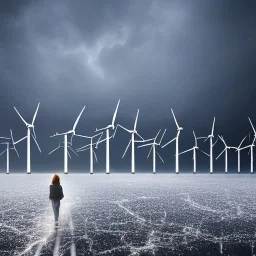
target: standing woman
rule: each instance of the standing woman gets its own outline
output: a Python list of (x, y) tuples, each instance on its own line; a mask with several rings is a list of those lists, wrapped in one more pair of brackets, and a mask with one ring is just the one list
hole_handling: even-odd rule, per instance
[(50, 193), (49, 198), (52, 202), (52, 206), (54, 214), (55, 222), (55, 226), (58, 226), (59, 211), (60, 205), (60, 200), (64, 198), (62, 187), (60, 184), (60, 176), (56, 174), (55, 174), (52, 179), (52, 183), (50, 186)]

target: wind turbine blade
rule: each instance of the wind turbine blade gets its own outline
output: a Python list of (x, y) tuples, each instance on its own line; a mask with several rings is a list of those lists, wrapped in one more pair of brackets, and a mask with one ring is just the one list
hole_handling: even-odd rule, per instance
[[(12, 132), (12, 131), (10, 128), (10, 133), (12, 142), (13, 148), (15, 151), (18, 157), (19, 157), (19, 154), (17, 150), (15, 145), (17, 142), (15, 144)], [(27, 137), (27, 136), (22, 139), (22, 140)], [(21, 141), (21, 140), (20, 139), (20, 141)]]
[(197, 137), (197, 139), (205, 139), (209, 137), (207, 137)]
[(85, 139), (90, 139), (96, 136), (98, 135), (96, 135), (92, 137), (81, 135), (77, 134), (73, 134), (74, 136), (78, 137), (87, 138)]
[(33, 126), (32, 130), (33, 130), (34, 137), (36, 138), (35, 128)]
[(113, 116), (112, 121), (112, 126), (114, 126), (115, 120), (117, 115), (118, 107), (119, 109), (120, 98), (117, 104), (116, 109)]
[(69, 145), (68, 147), (77, 157), (78, 155)]
[(247, 148), (251, 147), (251, 145), (248, 145), (242, 148), (239, 149), (242, 150), (243, 150)]
[(77, 148), (77, 152), (85, 151), (91, 148), (89, 146), (88, 148), (78, 149)]
[(149, 152), (147, 156), (148, 159), (153, 148), (153, 144), (152, 147), (151, 147)]
[(154, 143), (148, 143), (150, 144), (146, 144), (138, 146), (137, 148), (146, 147), (147, 146), (154, 145)]
[(193, 133), (195, 140), (197, 139), (194, 131), (193, 132)]
[(6, 148), (1, 154), (0, 152), (0, 155), (4, 154), (7, 150)]
[(21, 119), (25, 124), (26, 126), (29, 125), (23, 118), (16, 108), (14, 107), (15, 110)]
[(255, 129), (252, 123), (250, 118), (248, 117), (250, 123), (254, 132), (255, 135), (256, 133)]
[(10, 138), (4, 137), (0, 137), (0, 139), (7, 139), (8, 140), (12, 138)]
[(155, 142), (158, 136), (161, 131), (161, 128), (156, 135), (154, 140)]
[(18, 144), (19, 143), (28, 137), (26, 136), (21, 139), (15, 142), (14, 141), (14, 145)]
[(159, 142), (159, 145), (161, 145), (161, 143), (165, 134), (167, 129), (165, 129)]
[[(39, 102), (38, 105), (34, 114), (32, 122), (32, 126), (34, 124), (38, 111), (40, 104)], [(36, 139), (36, 136), (35, 137)]]
[(200, 149), (198, 149), (198, 150), (209, 157), (210, 157), (210, 155)]
[(214, 118), (212, 128), (211, 136), (212, 135), (213, 137), (215, 123), (215, 116)]
[(94, 156), (97, 163), (98, 163), (98, 160), (95, 152), (93, 151)]
[(115, 128), (113, 135), (113, 139), (115, 137), (118, 126), (119, 128), (119, 123)]
[(124, 157), (131, 143), (131, 140), (130, 140), (123, 155), (122, 158)]
[(127, 129), (121, 125), (119, 124), (118, 126), (122, 128), (124, 130), (130, 133), (133, 132)]
[(175, 138), (168, 142), (164, 145), (161, 147), (163, 148), (167, 146), (169, 144), (176, 140), (176, 136)]
[(239, 150), (243, 142), (246, 138), (248, 136), (245, 136), (241, 142), (238, 147)]
[(184, 151), (178, 154), (180, 155), (193, 150), (195, 148), (191, 148), (189, 149)]
[(68, 150), (67, 149), (67, 153), (70, 159), (71, 159), (71, 155), (70, 155)]
[(70, 145), (72, 145), (73, 141), (73, 138), (74, 134), (71, 135)]
[(60, 148), (60, 144), (58, 147), (54, 149), (49, 153), (47, 154), (50, 155), (51, 154), (55, 151)]
[(224, 144), (226, 148), (227, 146), (227, 145), (223, 137), (224, 136), (219, 136), (218, 134), (218, 136), (222, 141)]
[(75, 131), (76, 127), (83, 112), (85, 108), (85, 106), (84, 106), (77, 118), (73, 126), (73, 131)]
[(217, 156), (216, 160), (225, 152), (226, 148), (218, 155), (218, 158)]
[(218, 136), (215, 142), (214, 141), (213, 148), (215, 146), (218, 141)]
[[(206, 142), (210, 137), (209, 136), (203, 141)], [(202, 136), (202, 138), (203, 138), (203, 137)]]
[(138, 121), (139, 109), (138, 109), (135, 121), (134, 126), (134, 131), (136, 131), (137, 121)]
[(31, 134), (31, 135), (35, 142), (40, 152), (41, 152), (41, 150), (34, 136)]
[(172, 109), (171, 109), (173, 117), (174, 117), (174, 120), (178, 129), (179, 129), (179, 126), (177, 122), (176, 118)]
[(156, 151), (157, 156), (158, 156), (163, 163), (164, 163), (164, 161), (158, 152)]
[(145, 141), (143, 137), (138, 133), (136, 134), (144, 141)]

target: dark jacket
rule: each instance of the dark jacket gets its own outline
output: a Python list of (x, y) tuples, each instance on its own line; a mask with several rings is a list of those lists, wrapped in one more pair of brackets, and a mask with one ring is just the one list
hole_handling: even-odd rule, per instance
[(59, 200), (63, 199), (64, 195), (63, 194), (62, 186), (59, 184), (52, 184), (54, 185), (50, 185), (50, 192), (49, 199), (61, 199)]

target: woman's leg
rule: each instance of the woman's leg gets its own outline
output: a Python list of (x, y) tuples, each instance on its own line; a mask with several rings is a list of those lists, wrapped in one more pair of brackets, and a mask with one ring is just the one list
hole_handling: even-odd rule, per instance
[(60, 200), (55, 200), (57, 201), (56, 204), (56, 212), (57, 222), (59, 218), (59, 212), (60, 204)]
[(57, 209), (56, 205), (57, 207), (57, 203), (55, 199), (52, 199), (52, 206), (54, 214), (55, 222), (59, 221), (58, 220), (58, 216)]

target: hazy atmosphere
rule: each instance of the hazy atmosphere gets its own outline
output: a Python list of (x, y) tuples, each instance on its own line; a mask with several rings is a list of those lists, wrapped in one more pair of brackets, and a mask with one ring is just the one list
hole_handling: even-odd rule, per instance
[[(54, 172), (63, 170), (63, 148), (49, 156), (47, 154), (59, 144), (59, 140), (48, 137), (56, 132), (65, 132), (71, 129), (82, 107), (87, 106), (76, 129), (77, 134), (94, 135), (95, 127), (100, 128), (110, 124), (118, 99), (121, 100), (116, 122), (132, 130), (137, 109), (140, 109), (137, 130), (146, 139), (154, 137), (159, 129), (167, 129), (164, 143), (176, 136), (176, 127), (171, 112), (172, 107), (180, 126), (184, 128), (180, 136), (180, 151), (190, 148), (194, 145), (193, 129), (198, 136), (210, 135), (213, 117), (216, 117), (215, 138), (221, 134), (230, 146), (238, 146), (243, 137), (252, 131), (248, 118), (249, 115), (256, 126), (256, 115), (254, 110), (256, 77), (256, 32), (255, 1), (117, 1), (11, 1), (0, 2), (0, 87), (0, 113), (1, 119), (0, 136), (9, 136), (11, 128), (16, 140), (26, 135), (26, 127), (13, 108), (15, 105), (26, 121), (31, 122), (38, 102), (41, 103), (35, 124), (38, 142), (42, 150), (41, 155), (31, 140), (31, 153), (32, 171)], [(111, 172), (130, 171), (130, 152), (122, 160), (122, 155), (130, 139), (130, 135), (119, 129), (115, 138), (111, 142)], [(165, 163), (157, 162), (157, 171), (174, 172), (175, 162), (175, 144), (171, 144), (159, 151)], [(10, 171), (26, 172), (26, 141), (16, 145), (21, 157), (16, 156), (14, 150), (10, 156)], [(69, 171), (82, 171), (89, 172), (89, 152), (85, 151), (69, 160)], [(152, 170), (152, 160), (146, 158), (150, 148), (136, 149), (136, 172)], [(180, 157), (180, 172), (193, 171), (192, 152)], [(99, 163), (94, 170), (105, 171), (105, 146), (103, 142), (97, 151)], [(209, 157), (198, 154), (198, 171), (205, 172), (209, 171)], [(241, 154), (241, 172), (249, 172), (250, 157), (247, 150)], [(229, 152), (229, 171), (236, 172), (237, 156), (234, 150)], [(224, 172), (224, 155), (214, 163), (215, 171)], [(90, 141), (74, 138), (74, 150)], [(219, 141), (214, 150), (215, 158), (223, 149), (223, 143)], [(0, 172), (5, 172), (6, 158), (2, 155), (0, 159)], [(209, 153), (209, 142), (204, 143), (200, 141), (199, 147)]]

